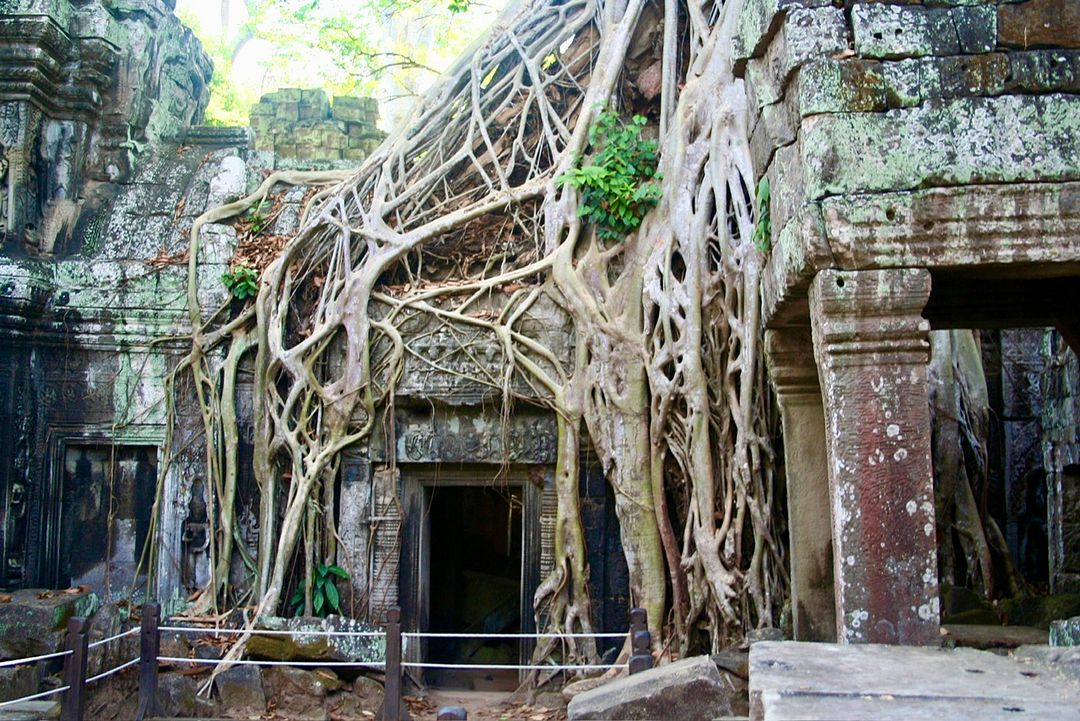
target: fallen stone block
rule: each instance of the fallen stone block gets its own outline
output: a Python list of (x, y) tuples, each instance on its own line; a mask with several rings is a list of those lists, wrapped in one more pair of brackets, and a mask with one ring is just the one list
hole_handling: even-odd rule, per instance
[(626, 721), (652, 719), (667, 719), (683, 721), (708, 721), (733, 714), (728, 688), (724, 683), (714, 662), (708, 655), (686, 659), (621, 678), (576, 695), (569, 703), (568, 714), (570, 721)]

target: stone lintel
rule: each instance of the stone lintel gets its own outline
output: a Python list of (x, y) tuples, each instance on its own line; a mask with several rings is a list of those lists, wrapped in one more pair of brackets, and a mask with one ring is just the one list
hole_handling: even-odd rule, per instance
[(836, 633), (831, 520), (822, 397), (809, 326), (768, 330), (765, 337), (767, 362), (773, 385), (776, 391), (784, 430), (784, 447), (788, 502), (793, 630), (796, 640), (819, 641), (835, 641)]
[(1080, 262), (1080, 182), (1061, 183), (1033, 183), (936, 188), (904, 192), (834, 196), (821, 202), (824, 230), (832, 258), (841, 269), (857, 269), (919, 266), (934, 269), (959, 269), (972, 266), (1007, 266), (1019, 273), (1021, 266), (1057, 265)]
[(803, 169), (802, 199), (816, 200), (835, 195), (898, 191), (961, 185), (1080, 181), (1080, 169), (1075, 160), (1080, 152), (1080, 97), (1062, 93), (1039, 95), (1011, 95), (930, 100), (917, 107), (878, 113), (839, 113), (816, 115), (803, 119), (798, 137)]
[(825, 412), (825, 428), (832, 509), (837, 635), (841, 643), (935, 644), (939, 642), (939, 611), (928, 389), (929, 325), (920, 314), (930, 294), (930, 274), (925, 268), (850, 272), (830, 270), (820, 272), (811, 284), (809, 296), (815, 350), (821, 374)]

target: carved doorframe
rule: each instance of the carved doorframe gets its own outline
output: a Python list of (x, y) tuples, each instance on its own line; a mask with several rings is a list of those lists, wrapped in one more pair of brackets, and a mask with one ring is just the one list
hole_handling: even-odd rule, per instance
[[(405, 627), (409, 630), (428, 631), (430, 611), (430, 588), (427, 582), (430, 556), (430, 516), (427, 490), (435, 487), (474, 486), (495, 486), (509, 488), (521, 488), (523, 493), (521, 598), (520, 607), (522, 633), (533, 633), (536, 628), (532, 600), (543, 576), (549, 569), (545, 569), (546, 562), (554, 556), (554, 527), (552, 523), (545, 523), (543, 510), (552, 504), (545, 502), (548, 495), (553, 495), (553, 467), (544, 465), (521, 465), (501, 466), (493, 464), (458, 465), (440, 464), (400, 464), (402, 521), (399, 578), (399, 596)], [(413, 660), (419, 661), (426, 657), (426, 644), (410, 644), (406, 654)], [(534, 642), (522, 642), (519, 652), (521, 658), (528, 659)]]

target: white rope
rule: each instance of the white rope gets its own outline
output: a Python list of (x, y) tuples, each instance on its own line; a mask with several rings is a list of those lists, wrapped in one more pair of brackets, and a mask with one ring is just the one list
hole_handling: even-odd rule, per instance
[(229, 665), (283, 666), (312, 667), (345, 667), (368, 668), (385, 668), (385, 662), (340, 662), (330, 661), (326, 662), (312, 661), (284, 661), (254, 660), (250, 659), (226, 661), (222, 659), (197, 659), (181, 657), (173, 657), (159, 656), (157, 660), (161, 662), (187, 663), (199, 665), (216, 665), (222, 663)]
[(73, 653), (71, 649), (60, 652), (52, 653), (18, 659), (9, 660), (0, 662), (0, 667), (7, 667), (27, 664), (36, 661), (64, 657)]
[(600, 670), (606, 670), (614, 668), (624, 668), (629, 664), (589, 665), (552, 665), (542, 664), (536, 665), (528, 664), (510, 665), (512, 664), (498, 665), (467, 664), (409, 662), (402, 661), (401, 667), (437, 669), (493, 670), (551, 670), (555, 671)]
[(126, 637), (132, 635), (141, 631), (141, 627), (136, 627), (129, 630), (101, 640), (88, 644), (88, 648), (95, 648)]
[(4, 707), (29, 701), (59, 693), (69, 690), (71, 686), (63, 686), (58, 688), (8, 701), (0, 702), (0, 707)]
[(528, 638), (533, 639), (556, 638), (612, 638), (627, 639), (628, 633), (505, 633), (501, 634), (493, 633), (453, 633), (431, 632), (406, 632), (401, 636), (412, 638), (477, 638), (500, 639), (517, 639)]
[(224, 635), (239, 635), (247, 633), (254, 635), (282, 635), (298, 637), (311, 636), (354, 637), (380, 637), (385, 636), (385, 631), (358, 631), (354, 632), (336, 631), (288, 631), (255, 629), (248, 631), (241, 629), (220, 629), (193, 627), (163, 626), (158, 629), (162, 632), (173, 632), (199, 634)]
[(98, 680), (105, 678), (134, 665), (140, 662), (141, 658), (137, 657), (125, 663), (110, 670), (88, 678), (85, 682), (87, 685)]

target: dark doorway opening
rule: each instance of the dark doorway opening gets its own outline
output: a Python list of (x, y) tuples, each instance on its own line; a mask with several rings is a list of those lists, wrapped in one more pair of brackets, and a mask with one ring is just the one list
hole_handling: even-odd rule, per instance
[[(523, 493), (520, 487), (467, 485), (455, 486), (436, 485), (427, 488), (430, 519), (429, 628), (432, 633), (477, 634), (521, 633), (523, 513)], [(521, 645), (518, 639), (474, 638), (433, 638), (429, 640), (427, 658), (431, 663), (461, 665), (511, 665), (519, 663)], [(452, 686), (484, 690), (511, 690), (517, 686), (518, 673), (462, 669), (431, 669), (426, 682), (439, 686)]]

